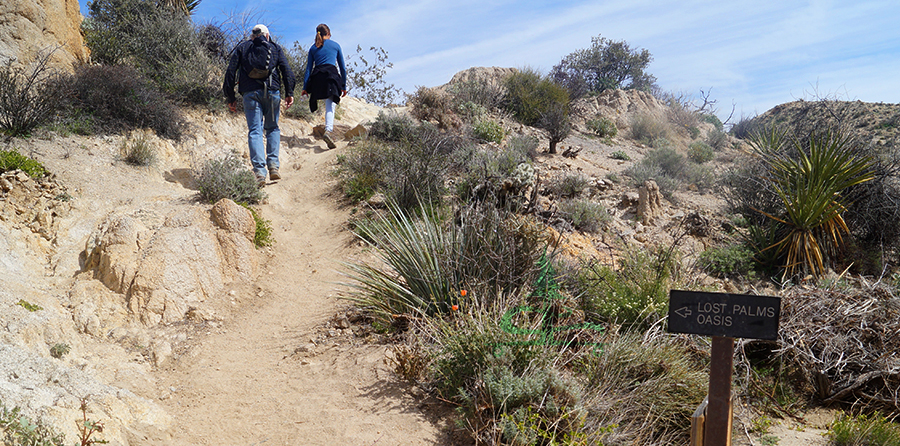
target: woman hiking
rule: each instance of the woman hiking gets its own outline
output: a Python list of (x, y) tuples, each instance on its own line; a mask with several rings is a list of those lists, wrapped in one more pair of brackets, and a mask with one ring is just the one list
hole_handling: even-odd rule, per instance
[(332, 134), (334, 122), (334, 110), (335, 104), (340, 102), (340, 98), (347, 95), (346, 85), (347, 75), (342, 50), (339, 44), (331, 39), (331, 33), (329, 27), (325, 24), (319, 24), (316, 29), (315, 43), (309, 49), (303, 87), (302, 96), (309, 95), (309, 106), (311, 112), (315, 112), (318, 107), (317, 100), (325, 99), (325, 132), (323, 137), (329, 149), (335, 149), (334, 138)]

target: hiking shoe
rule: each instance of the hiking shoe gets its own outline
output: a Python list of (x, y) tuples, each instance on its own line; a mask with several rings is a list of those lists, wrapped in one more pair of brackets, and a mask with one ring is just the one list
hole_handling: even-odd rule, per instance
[(279, 180), (283, 177), (280, 176), (278, 167), (269, 167), (268, 172), (269, 170), (269, 178), (272, 180)]
[(266, 176), (263, 174), (255, 173), (256, 180), (259, 187), (262, 187), (266, 185)]
[(323, 139), (326, 143), (326, 144), (329, 149), (333, 149), (337, 147), (332, 137), (332, 132), (328, 131), (326, 131), (323, 135)]

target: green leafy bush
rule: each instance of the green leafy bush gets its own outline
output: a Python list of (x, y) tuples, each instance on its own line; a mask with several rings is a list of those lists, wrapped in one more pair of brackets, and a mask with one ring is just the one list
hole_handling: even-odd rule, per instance
[(50, 355), (55, 358), (60, 359), (65, 355), (70, 352), (70, 345), (63, 343), (58, 343), (53, 345), (50, 349)]
[(9, 409), (0, 400), (0, 440), (2, 440), (4, 445), (15, 446), (63, 446), (65, 443), (65, 435), (54, 432), (52, 428), (41, 422), (33, 422), (28, 418), (22, 415), (20, 408), (16, 407)]
[(505, 135), (505, 131), (501, 125), (495, 121), (488, 119), (485, 119), (477, 121), (472, 128), (475, 138), (488, 142), (501, 143)]
[(597, 118), (587, 121), (586, 125), (589, 130), (600, 137), (616, 137), (618, 130), (615, 124), (611, 119), (604, 117), (597, 117)]
[(705, 113), (700, 115), (700, 120), (704, 122), (712, 124), (715, 128), (715, 129), (719, 131), (723, 131), (724, 126), (720, 119), (714, 114), (710, 113)]
[(667, 310), (668, 294), (676, 264), (673, 251), (656, 247), (651, 253), (644, 250), (627, 250), (616, 267), (608, 265), (596, 264), (587, 264), (577, 275), (575, 289), (582, 295), (584, 312), (591, 317), (628, 326), (640, 326), (646, 322), (652, 323), (664, 316)]
[(0, 173), (16, 170), (20, 170), (24, 172), (29, 176), (35, 179), (45, 176), (47, 172), (43, 165), (39, 162), (21, 154), (16, 149), (11, 150), (0, 150)]
[(21, 136), (28, 135), (34, 129), (51, 121), (59, 107), (59, 100), (62, 90), (62, 84), (48, 68), (50, 53), (43, 53), (38, 56), (31, 69), (14, 67), (12, 58), (0, 66), (0, 130), (12, 136)]
[(754, 251), (746, 246), (739, 244), (735, 244), (722, 247), (711, 247), (701, 252), (698, 260), (700, 267), (711, 275), (722, 278), (731, 278), (743, 276), (745, 277), (754, 278), (753, 272), (755, 267)]
[(254, 208), (245, 203), (238, 203), (250, 211), (255, 223), (254, 245), (258, 248), (270, 246), (274, 243), (272, 231), (271, 221), (262, 218)]
[(504, 93), (501, 85), (495, 82), (484, 82), (474, 79), (463, 81), (459, 81), (452, 84), (448, 87), (448, 92), (452, 97), (458, 111), (463, 115), (468, 114), (459, 110), (462, 108), (475, 109), (467, 104), (473, 104), (487, 111), (500, 108), (502, 105)]
[(198, 169), (193, 172), (199, 191), (201, 201), (208, 203), (214, 203), (223, 198), (227, 198), (237, 203), (257, 204), (265, 198), (264, 192), (260, 189), (254, 173), (236, 156), (231, 155), (221, 158), (208, 160)]
[(70, 107), (88, 113), (93, 117), (95, 126), (109, 131), (118, 132), (149, 127), (162, 137), (179, 140), (187, 128), (187, 122), (178, 108), (166, 100), (159, 90), (132, 68), (125, 66), (105, 66), (89, 65), (79, 67), (71, 80), (70, 87), (75, 94)]
[(565, 200), (559, 203), (559, 210), (567, 220), (571, 222), (576, 229), (587, 232), (597, 232), (603, 223), (610, 221), (611, 218), (605, 208), (602, 204), (585, 199), (575, 199), (573, 200)]
[(619, 151), (615, 151), (610, 154), (610, 158), (614, 159), (627, 161), (631, 160), (631, 157), (625, 152), (621, 150), (617, 150)]
[(707, 143), (700, 141), (695, 141), (689, 145), (688, 152), (688, 158), (695, 163), (700, 164), (713, 160), (716, 157), (712, 147)]

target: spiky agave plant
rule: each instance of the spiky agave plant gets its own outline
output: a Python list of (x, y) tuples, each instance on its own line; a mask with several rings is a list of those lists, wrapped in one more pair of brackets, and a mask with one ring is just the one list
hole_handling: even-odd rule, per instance
[(785, 225), (774, 244), (764, 249), (774, 249), (785, 262), (783, 278), (792, 276), (800, 269), (816, 276), (824, 273), (828, 259), (835, 254), (843, 242), (843, 234), (848, 234), (849, 230), (842, 214), (847, 208), (846, 199), (840, 194), (850, 187), (872, 179), (871, 160), (855, 154), (852, 138), (841, 132), (829, 131), (810, 135), (807, 144), (795, 138), (789, 141), (784, 132), (773, 128), (756, 134), (751, 140), (752, 147), (768, 166), (768, 180), (782, 203), (783, 209), (781, 216), (759, 211), (771, 219)]

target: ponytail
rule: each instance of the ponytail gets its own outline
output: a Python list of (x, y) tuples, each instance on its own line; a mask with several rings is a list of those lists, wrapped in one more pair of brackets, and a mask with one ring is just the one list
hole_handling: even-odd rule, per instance
[(320, 49), (324, 44), (325, 37), (330, 36), (330, 30), (328, 26), (324, 23), (318, 25), (316, 29), (315, 46)]

